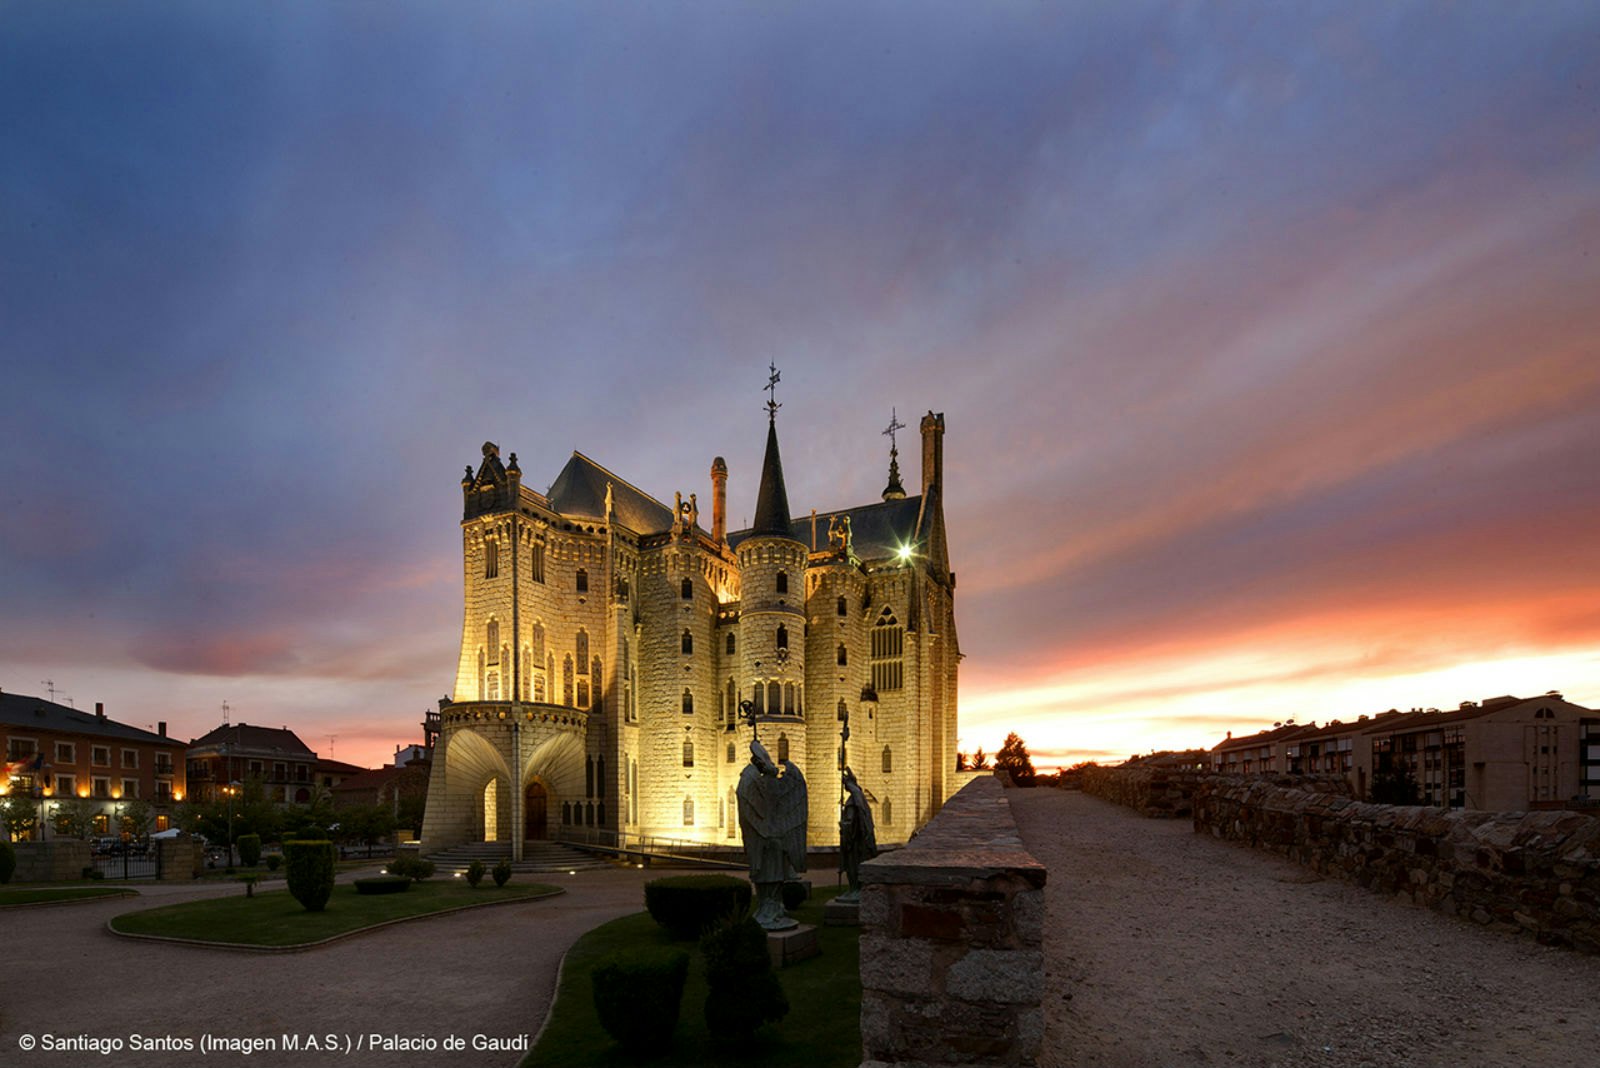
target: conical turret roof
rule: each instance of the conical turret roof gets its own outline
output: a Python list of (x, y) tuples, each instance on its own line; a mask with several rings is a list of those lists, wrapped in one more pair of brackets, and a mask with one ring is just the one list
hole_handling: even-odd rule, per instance
[(775, 420), (771, 420), (754, 518), (751, 529), (751, 535), (769, 534), (790, 537), (790, 516), (775, 426)]

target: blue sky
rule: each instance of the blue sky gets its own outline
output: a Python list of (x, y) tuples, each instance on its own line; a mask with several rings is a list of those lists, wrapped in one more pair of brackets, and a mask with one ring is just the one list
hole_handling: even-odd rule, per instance
[(995, 745), (1011, 727), (1059, 759), (1212, 741), (1228, 728), (1537, 689), (1600, 703), (1600, 470), (1600, 254), (1600, 11), (1550, 4), (567, 4), (7, 5), (0, 19), (0, 361), (7, 407), (0, 443), (0, 687), (39, 694), (46, 678), (77, 701), (197, 736), (220, 717), (290, 725), (342, 758), (376, 763), (450, 685), (460, 622), (459, 473), (486, 439), (518, 453), (530, 484), (548, 483), (576, 447), (655, 494), (707, 492), (710, 457), (728, 457), (732, 519), (753, 508), (767, 362), (784, 368), (780, 430), (793, 505), (826, 509), (873, 499), (883, 484), (888, 413), (945, 412), (967, 745)]

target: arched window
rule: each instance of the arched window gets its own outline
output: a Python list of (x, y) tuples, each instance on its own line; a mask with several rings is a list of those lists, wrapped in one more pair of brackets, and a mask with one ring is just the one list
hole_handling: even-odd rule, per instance
[(627, 604), (630, 594), (630, 586), (627, 580), (623, 578), (619, 578), (616, 583), (616, 598), (619, 603)]
[(726, 763), (733, 763), (737, 760), (736, 751), (736, 747), (735, 743), (731, 741), (727, 743), (726, 752)]
[(686, 655), (693, 653), (693, 638), (692, 634), (689, 630), (685, 629), (682, 634), (681, 639), (681, 652)]
[(570, 655), (564, 658), (563, 667), (563, 703), (569, 707), (574, 705), (574, 679), (573, 662)]
[(545, 562), (545, 545), (541, 542), (535, 542), (532, 547), (531, 560), (530, 558), (532, 580), (541, 584), (545, 582), (544, 566)]
[(848, 717), (848, 708), (845, 700), (842, 698), (838, 701), (836, 713), (836, 720), (843, 721)]
[(694, 711), (694, 700), (692, 692), (686, 687), (682, 694), (681, 705), (683, 714), (688, 715), (692, 715)]
[(732, 656), (736, 650), (736, 636), (731, 630), (726, 637), (726, 654)]
[(498, 543), (492, 539), (485, 542), (485, 565), (484, 578), (489, 579), (497, 578), (498, 573)]
[(737, 798), (735, 788), (730, 786), (728, 792), (726, 803), (729, 815), (727, 822), (726, 835), (730, 839), (735, 837), (738, 820), (737, 813)]
[(885, 826), (893, 824), (893, 814), (892, 801), (886, 797), (883, 803), (882, 808), (883, 822)]
[(685, 577), (681, 582), (680, 593), (681, 600), (692, 600), (693, 596), (693, 584), (690, 578)]
[(873, 688), (876, 692), (897, 691), (903, 688), (903, 629), (889, 608), (885, 607), (874, 626), (871, 637), (871, 663)]
[(793, 683), (784, 683), (783, 699), (784, 697), (784, 713), (788, 715), (792, 715), (796, 713), (795, 697), (795, 687)]
[(500, 663), (500, 653), (499, 626), (497, 621), (491, 620), (486, 627), (486, 640), (485, 644), (488, 651), (488, 663), (492, 665)]
[(883, 749), (882, 754), (882, 772), (886, 774), (891, 773), (893, 769), (892, 752), (891, 747), (886, 745)]
[(685, 796), (683, 803), (683, 826), (694, 826), (695, 822), (694, 807), (694, 802), (692, 797)]
[(532, 661), (528, 647), (524, 646), (523, 650), (521, 674), (522, 700), (526, 701), (531, 699), (531, 691)]
[(585, 764), (585, 797), (594, 797), (595, 768), (593, 757), (586, 757)]
[(687, 740), (683, 743), (682, 752), (682, 763), (683, 767), (690, 768), (694, 767), (694, 746), (692, 742)]
[(606, 764), (605, 759), (603, 755), (596, 758), (595, 781), (595, 797), (604, 799), (605, 795), (605, 778)]
[(595, 819), (595, 808), (593, 802), (588, 802), (584, 804), (585, 816), (585, 824), (588, 826), (594, 826)]
[(837, 599), (836, 611), (837, 615), (843, 617), (848, 615), (847, 598), (841, 595)]
[(532, 629), (532, 641), (533, 659), (536, 664), (543, 661), (546, 655), (545, 636), (545, 630), (540, 622), (534, 622)]
[(588, 571), (584, 568), (578, 568), (576, 572), (576, 592), (581, 593), (588, 593)]
[(786, 733), (780, 732), (778, 743), (777, 761), (781, 763), (789, 759), (789, 740)]
[(788, 632), (786, 626), (780, 624), (777, 628), (775, 642), (776, 648), (781, 649), (788, 649)]
[(595, 806), (596, 822), (597, 826), (604, 826), (605, 822), (605, 805), (604, 801), (598, 801)]
[(561, 808), (561, 823), (568, 826), (571, 822), (571, 814), (570, 803), (563, 801)]
[(776, 715), (782, 711), (782, 691), (780, 683), (776, 681), (770, 681), (767, 686), (768, 709), (771, 714)]
[(846, 646), (842, 643), (837, 646), (836, 658), (838, 666), (847, 666), (848, 662), (848, 658)]
[(478, 658), (479, 700), (487, 700), (486, 654), (484, 650), (480, 648)]
[(586, 673), (589, 659), (589, 637), (586, 630), (580, 628), (577, 632), (575, 639), (575, 657), (580, 673)]
[(776, 592), (779, 594), (787, 594), (788, 590), (788, 579), (787, 574), (784, 570), (779, 570), (776, 575)]
[(730, 677), (727, 682), (725, 720), (729, 728), (736, 726), (738, 719), (737, 692), (733, 681)]

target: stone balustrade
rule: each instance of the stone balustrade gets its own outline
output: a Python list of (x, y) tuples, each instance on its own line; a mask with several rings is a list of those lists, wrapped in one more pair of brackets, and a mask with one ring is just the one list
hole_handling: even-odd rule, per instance
[(861, 924), (862, 1037), (865, 1064), (1034, 1065), (1043, 1041), (1043, 939), (1046, 869), (1023, 848), (1001, 781), (984, 776), (963, 787), (907, 846), (862, 865)]

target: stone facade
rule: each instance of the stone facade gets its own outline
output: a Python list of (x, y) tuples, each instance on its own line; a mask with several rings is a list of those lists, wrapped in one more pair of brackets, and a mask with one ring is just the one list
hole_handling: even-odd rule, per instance
[(1213, 778), (1194, 794), (1194, 830), (1280, 853), (1325, 874), (1347, 879), (1369, 889), (1481, 924), (1499, 924), (1526, 931), (1542, 943), (1600, 952), (1600, 819), (1580, 813), (1553, 811), (1494, 813), (1361, 803), (1332, 793), (1314, 793), (1258, 782)]
[(463, 479), (463, 626), (453, 698), (441, 704), (439, 744), (431, 774), (424, 851), (490, 838), (514, 843), (582, 827), (585, 833), (660, 837), (739, 846), (734, 787), (747, 760), (751, 726), (738, 717), (741, 702), (752, 702), (759, 736), (774, 757), (794, 760), (811, 784), (810, 841), (836, 841), (841, 716), (848, 713), (851, 737), (844, 754), (872, 799), (880, 842), (902, 841), (934, 814), (953, 788), (959, 648), (942, 504), (942, 414), (922, 419), (923, 493), (907, 497), (893, 474), (881, 502), (790, 520), (774, 424), (770, 425), (755, 522), (749, 531), (726, 530), (727, 465), (719, 456), (711, 466), (712, 516), (704, 528), (695, 492), (666, 505), (576, 452), (546, 494), (525, 487), (514, 452), (504, 463), (493, 443)]
[(1191, 770), (1143, 768), (1109, 768), (1092, 765), (1081, 769), (1080, 781), (1083, 792), (1133, 809), (1143, 816), (1154, 818), (1188, 818), (1192, 812), (1192, 798), (1195, 788), (1205, 775)]
[(862, 1039), (865, 1064), (930, 1063), (981, 1065), (1031, 1065), (1037, 1063), (1043, 1040), (1043, 939), (1046, 869), (1023, 849), (1000, 779), (985, 776), (966, 785), (908, 846), (862, 864), (861, 927)]

